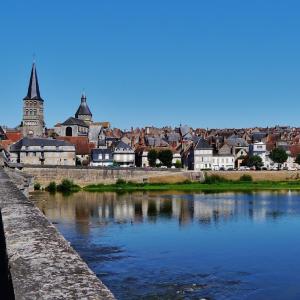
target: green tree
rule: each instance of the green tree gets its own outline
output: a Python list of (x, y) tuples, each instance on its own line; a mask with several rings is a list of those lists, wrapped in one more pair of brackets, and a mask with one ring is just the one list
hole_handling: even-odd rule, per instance
[(175, 165), (176, 168), (182, 168), (182, 164), (180, 160), (176, 160)]
[(283, 148), (274, 148), (271, 152), (269, 156), (274, 162), (279, 164), (278, 167), (282, 164), (287, 160), (288, 156), (286, 152)]
[(158, 153), (155, 149), (151, 149), (148, 153), (147, 157), (149, 162), (149, 164), (151, 167), (155, 167), (156, 165), (156, 161), (158, 157)]
[(173, 154), (171, 150), (163, 150), (159, 152), (158, 155), (159, 160), (161, 161), (163, 165), (168, 167), (169, 168), (170, 168), (172, 164)]
[(261, 157), (257, 155), (253, 155), (255, 156), (251, 156), (248, 158), (247, 165), (250, 167), (254, 167), (258, 169), (260, 169), (263, 165), (263, 163)]
[(300, 153), (298, 154), (297, 155), (295, 161), (297, 164), (300, 164)]

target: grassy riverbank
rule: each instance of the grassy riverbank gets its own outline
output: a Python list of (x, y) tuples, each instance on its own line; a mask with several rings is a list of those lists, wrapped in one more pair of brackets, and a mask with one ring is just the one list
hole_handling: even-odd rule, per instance
[(95, 185), (89, 185), (83, 188), (83, 190), (92, 192), (111, 191), (156, 191), (175, 190), (198, 191), (242, 191), (265, 190), (300, 190), (300, 181), (294, 182), (275, 182), (265, 181), (263, 182), (231, 182), (209, 183), (193, 183), (171, 184), (139, 184), (131, 183), (119, 184), (105, 185), (101, 184)]
[(300, 180), (288, 181), (252, 181), (252, 177), (248, 175), (242, 175), (239, 180), (227, 180), (222, 177), (215, 175), (207, 176), (204, 183), (186, 181), (182, 183), (141, 183), (127, 182), (121, 179), (117, 180), (116, 184), (94, 184), (81, 187), (66, 179), (62, 180), (61, 184), (56, 184), (55, 182), (51, 182), (46, 188), (47, 191), (52, 192), (59, 192), (68, 193), (77, 192), (81, 190), (92, 192), (103, 192), (108, 191), (117, 192), (126, 191), (130, 192), (139, 191), (165, 191), (169, 190), (186, 191), (247, 191), (270, 190), (300, 190)]

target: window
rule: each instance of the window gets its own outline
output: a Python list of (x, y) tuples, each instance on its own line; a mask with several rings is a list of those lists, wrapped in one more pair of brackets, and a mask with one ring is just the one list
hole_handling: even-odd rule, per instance
[(102, 154), (99, 154), (98, 157), (99, 160), (102, 160)]
[(109, 158), (109, 154), (105, 154), (105, 159), (108, 160)]

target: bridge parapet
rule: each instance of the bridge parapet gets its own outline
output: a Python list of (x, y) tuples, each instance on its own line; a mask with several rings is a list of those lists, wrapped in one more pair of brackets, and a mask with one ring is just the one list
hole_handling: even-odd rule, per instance
[(0, 205), (2, 213), (4, 234), (6, 242), (8, 261), (13, 287), (15, 299), (89, 299), (114, 299), (113, 294), (109, 290), (96, 276), (57, 230), (46, 218), (41, 212), (18, 188), (1, 167), (0, 169)]

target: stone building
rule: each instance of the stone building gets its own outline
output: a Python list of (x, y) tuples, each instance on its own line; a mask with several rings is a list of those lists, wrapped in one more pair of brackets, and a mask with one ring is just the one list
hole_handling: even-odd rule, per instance
[(23, 115), (22, 124), (21, 124), (23, 136), (30, 136), (43, 137), (45, 129), (44, 116), (44, 100), (41, 98), (40, 93), (35, 63), (33, 63), (28, 89), (27, 95), (23, 100)]
[(64, 122), (55, 126), (55, 132), (60, 136), (71, 136), (75, 137), (84, 136), (88, 136), (89, 131), (89, 127), (88, 124), (83, 121), (83, 120), (72, 117), (70, 117)]
[(33, 138), (25, 137), (14, 144), (10, 146), (10, 158), (11, 162), (15, 163), (19, 163), (31, 165), (75, 165), (75, 146), (68, 142), (59, 140), (43, 138)]
[[(99, 133), (101, 127), (98, 123), (94, 125), (92, 121), (92, 114), (87, 104), (86, 97), (85, 95), (82, 95), (80, 104), (75, 114), (75, 117), (71, 117), (62, 123), (56, 124), (54, 128), (55, 133), (60, 136), (71, 136), (76, 137), (85, 136), (89, 136), (90, 127), (94, 129), (93, 131), (92, 129), (93, 135), (97, 135), (95, 131)], [(97, 140), (97, 137), (94, 139)]]

